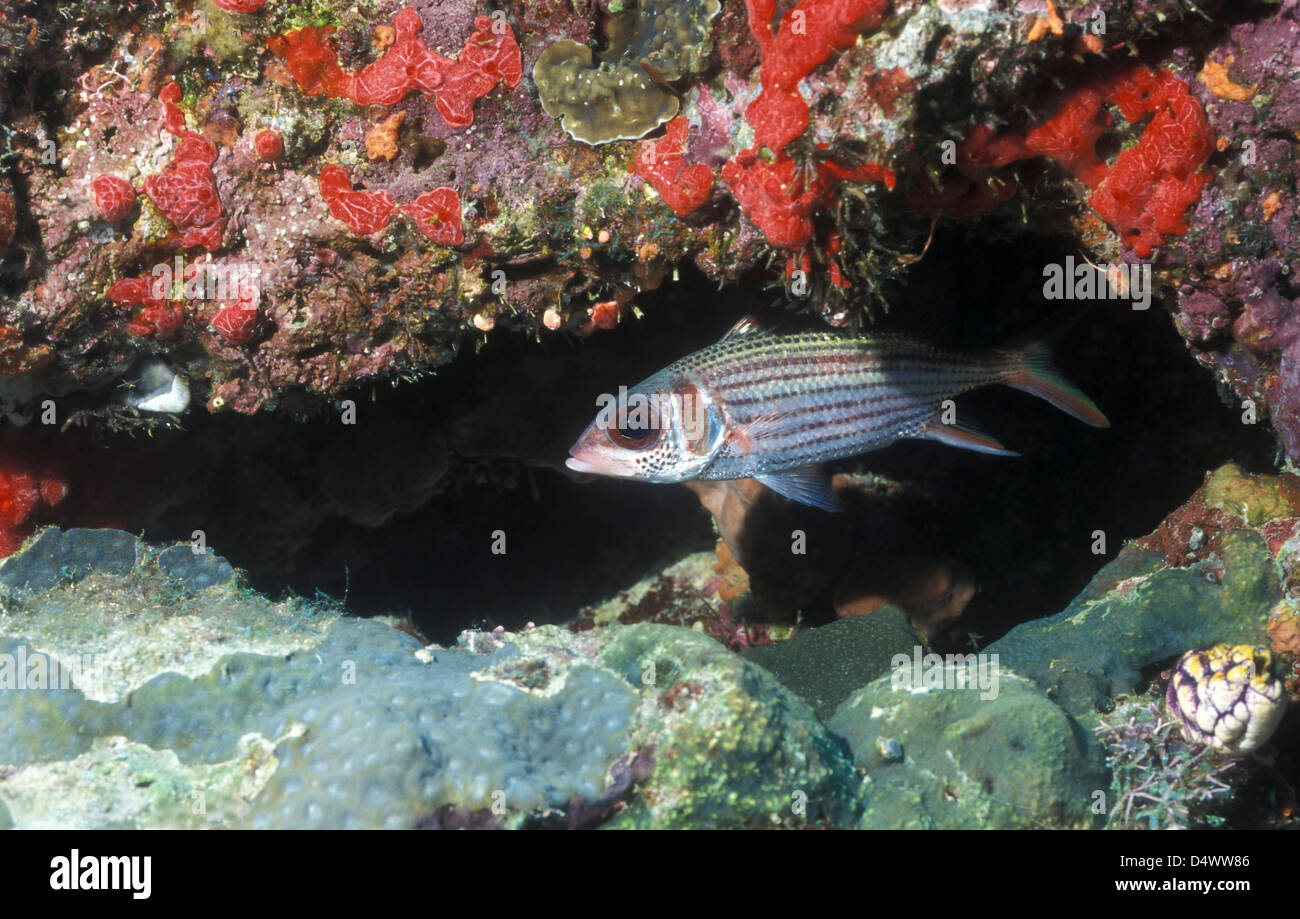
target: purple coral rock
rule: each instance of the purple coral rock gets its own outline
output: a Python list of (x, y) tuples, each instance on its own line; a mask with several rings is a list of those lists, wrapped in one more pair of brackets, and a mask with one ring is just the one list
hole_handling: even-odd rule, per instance
[(1198, 290), (1188, 295), (1180, 297), (1179, 305), (1180, 313), (1179, 319), (1184, 336), (1195, 341), (1204, 342), (1211, 338), (1220, 330), (1227, 326), (1231, 317), (1227, 306), (1217, 297), (1203, 290)]
[(1274, 291), (1268, 291), (1260, 295), (1246, 299), (1242, 312), (1233, 325), (1233, 335), (1244, 348), (1260, 354), (1287, 348), (1300, 332), (1300, 311), (1295, 303)]

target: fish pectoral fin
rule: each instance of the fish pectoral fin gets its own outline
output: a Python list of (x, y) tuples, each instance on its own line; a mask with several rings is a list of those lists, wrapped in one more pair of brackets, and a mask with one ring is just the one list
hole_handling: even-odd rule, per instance
[(996, 439), (973, 428), (957, 424), (944, 424), (937, 422), (930, 422), (916, 437), (934, 440), (951, 446), (994, 455), (1009, 456), (1020, 456), (1018, 452), (1009, 450)]
[(789, 413), (773, 411), (759, 415), (743, 423), (730, 418), (726, 440), (732, 452), (738, 455), (749, 455), (760, 451), (765, 440), (770, 437), (778, 437), (784, 434)]
[(831, 489), (829, 478), (820, 466), (807, 466), (783, 472), (755, 475), (755, 479), (773, 491), (792, 501), (834, 512), (844, 510), (842, 505)]

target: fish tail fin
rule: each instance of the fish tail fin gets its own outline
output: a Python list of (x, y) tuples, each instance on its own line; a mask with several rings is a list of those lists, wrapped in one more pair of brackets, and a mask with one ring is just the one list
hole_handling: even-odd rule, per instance
[(1052, 363), (1051, 343), (1069, 328), (1082, 314), (1083, 310), (1066, 310), (1052, 317), (1029, 333), (1011, 342), (1008, 351), (1010, 366), (1002, 381), (1005, 385), (1039, 397), (1079, 420), (1094, 427), (1109, 427), (1109, 421), (1092, 400), (1063, 376)]

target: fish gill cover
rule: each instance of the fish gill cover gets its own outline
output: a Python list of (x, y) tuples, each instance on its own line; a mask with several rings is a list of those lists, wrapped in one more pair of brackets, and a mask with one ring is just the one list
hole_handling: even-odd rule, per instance
[[(190, 0), (5, 4), (0, 21), (0, 630), (0, 826), (901, 827), (1295, 826), (1300, 518), (1300, 309), (1295, 202), (1300, 176), (1300, 7), (1296, 2), (816, 0)], [(675, 484), (580, 480), (564, 459), (594, 414), (649, 398), (652, 437), (625, 417), (594, 432), (633, 452), (672, 449)], [(744, 467), (765, 480), (702, 475), (704, 461), (878, 426), (882, 449), (812, 470)], [(720, 390), (692, 377), (638, 391), (756, 309), (767, 348)], [(999, 379), (1110, 430), (1089, 428), (1004, 388), (964, 392)], [(839, 336), (811, 371), (796, 343), (827, 330)], [(1050, 315), (1073, 316), (1045, 340), (1021, 338)], [(607, 453), (584, 468), (621, 474)]]

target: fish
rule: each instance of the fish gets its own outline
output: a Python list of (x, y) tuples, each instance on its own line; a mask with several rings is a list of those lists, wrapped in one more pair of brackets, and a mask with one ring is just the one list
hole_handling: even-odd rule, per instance
[(989, 435), (956, 421), (953, 396), (997, 383), (1035, 395), (1090, 426), (1109, 427), (1109, 420), (1091, 400), (1053, 367), (1049, 342), (1062, 330), (1058, 318), (1001, 348), (976, 353), (942, 349), (902, 334), (848, 336), (826, 330), (777, 335), (746, 316), (718, 342), (678, 360), (638, 384), (598, 398), (600, 412), (571, 448), (565, 466), (577, 472), (657, 483), (754, 478), (789, 500), (830, 511), (841, 510), (822, 464), (879, 450), (904, 438), (930, 439), (955, 447), (1002, 456), (1018, 455)]

